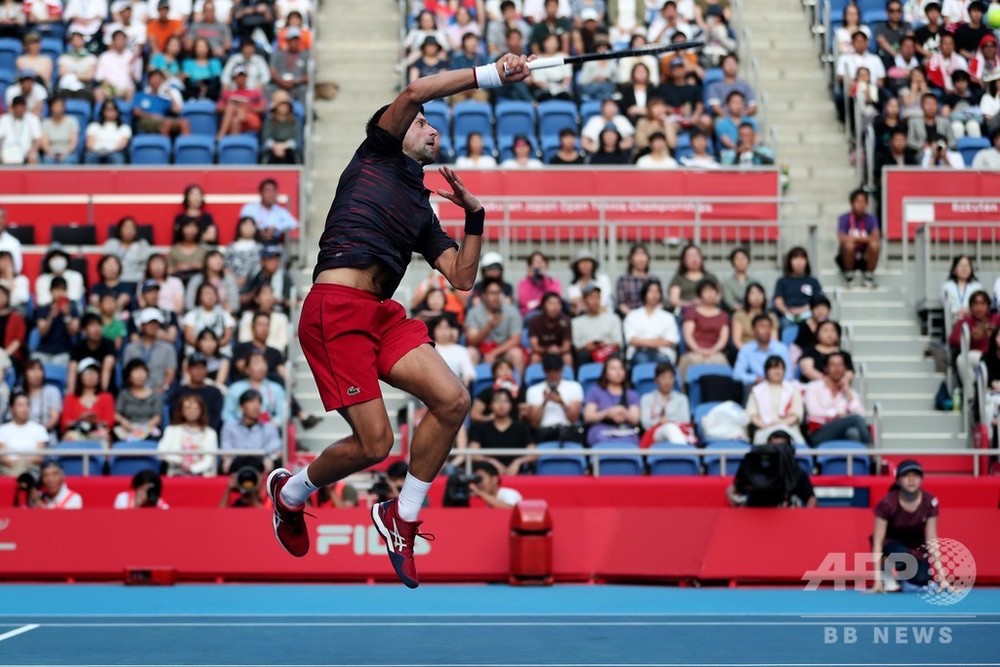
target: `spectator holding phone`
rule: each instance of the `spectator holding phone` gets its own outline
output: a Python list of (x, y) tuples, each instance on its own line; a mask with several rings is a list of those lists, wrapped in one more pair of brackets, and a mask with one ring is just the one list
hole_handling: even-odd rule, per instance
[(79, 313), (76, 303), (71, 301), (66, 292), (66, 280), (61, 276), (54, 276), (51, 281), (51, 302), (38, 308), (35, 315), (35, 325), (40, 335), (40, 340), (34, 355), (47, 364), (65, 366), (69, 365), (73, 338), (78, 334), (80, 327)]
[(640, 404), (638, 392), (626, 386), (626, 371), (623, 361), (615, 355), (608, 358), (595, 386), (590, 389), (585, 398), (584, 421), (588, 426), (587, 441), (592, 447), (602, 441), (631, 442), (638, 446), (638, 428), (640, 424)]
[(526, 394), (526, 410), (528, 422), (537, 429), (537, 438), (538, 442), (557, 441), (576, 438), (566, 438), (580, 418), (584, 395), (581, 384), (563, 377), (564, 362), (559, 354), (547, 354), (543, 357), (542, 364), (545, 375), (544, 381), (529, 387)]

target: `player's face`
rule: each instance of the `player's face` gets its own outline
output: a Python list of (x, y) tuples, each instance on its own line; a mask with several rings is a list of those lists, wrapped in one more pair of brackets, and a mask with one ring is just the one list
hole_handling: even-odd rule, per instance
[(434, 162), (437, 152), (437, 145), (438, 131), (432, 127), (421, 112), (413, 121), (403, 140), (403, 152), (421, 164), (430, 164)]

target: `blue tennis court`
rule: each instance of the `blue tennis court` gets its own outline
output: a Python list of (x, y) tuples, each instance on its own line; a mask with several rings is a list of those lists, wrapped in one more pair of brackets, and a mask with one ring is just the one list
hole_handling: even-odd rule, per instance
[(159, 588), (82, 585), (5, 585), (0, 620), (0, 665), (133, 665), (346, 666), (611, 667), (693, 666), (788, 667), (907, 665), (930, 667), (1000, 665), (1000, 589), (976, 589), (952, 607), (934, 607), (915, 594), (869, 595), (853, 591), (769, 589), (709, 589), (624, 586), (559, 586), (548, 588), (515, 588), (497, 585), (425, 585), (412, 592), (400, 586), (328, 585), (187, 585)]

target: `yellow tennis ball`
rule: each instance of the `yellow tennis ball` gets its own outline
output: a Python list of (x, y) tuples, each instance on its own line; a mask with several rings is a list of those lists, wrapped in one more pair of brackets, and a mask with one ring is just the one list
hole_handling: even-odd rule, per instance
[(1000, 30), (1000, 5), (996, 4), (992, 4), (986, 13), (985, 18), (985, 22), (991, 29)]

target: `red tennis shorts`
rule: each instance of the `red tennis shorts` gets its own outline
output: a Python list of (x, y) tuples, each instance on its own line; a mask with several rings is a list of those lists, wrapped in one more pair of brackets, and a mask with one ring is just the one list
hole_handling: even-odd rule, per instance
[(319, 283), (313, 285), (303, 304), (298, 329), (299, 342), (315, 379), (325, 410), (330, 411), (382, 397), (378, 379), (387, 379), (393, 366), (410, 351), (423, 344), (431, 343), (425, 323), (407, 318), (404, 307), (394, 300), (380, 300), (377, 296), (359, 289), (335, 284)]

